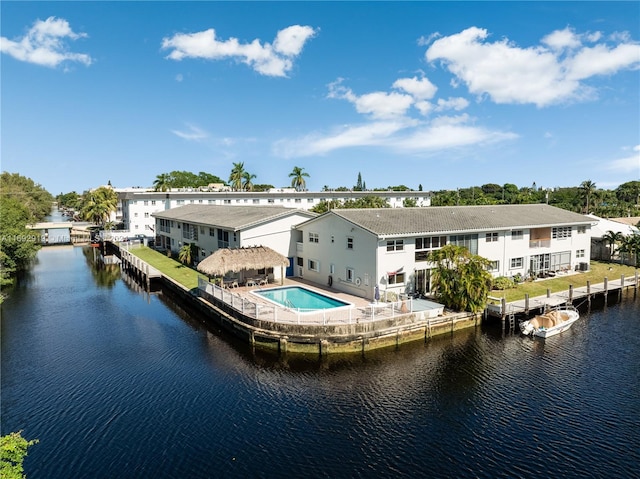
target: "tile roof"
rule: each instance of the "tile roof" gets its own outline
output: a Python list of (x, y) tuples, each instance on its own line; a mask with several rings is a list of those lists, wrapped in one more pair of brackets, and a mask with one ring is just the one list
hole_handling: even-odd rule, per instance
[(313, 213), (299, 209), (276, 206), (246, 206), (190, 204), (151, 214), (155, 217), (196, 224), (220, 227), (235, 230), (241, 230), (257, 224), (294, 214), (301, 214), (309, 218), (317, 216)]
[(591, 224), (593, 220), (583, 215), (544, 204), (459, 206), (408, 208), (356, 209), (334, 209), (332, 213), (379, 236), (407, 235), (430, 233), (468, 232), (507, 229), (566, 225)]

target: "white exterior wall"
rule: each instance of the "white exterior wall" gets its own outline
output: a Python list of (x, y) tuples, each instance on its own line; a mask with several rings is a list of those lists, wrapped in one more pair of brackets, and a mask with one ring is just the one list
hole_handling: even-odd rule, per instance
[[(296, 256), (303, 259), (302, 267), (296, 263), (294, 272), (296, 276), (301, 276), (305, 279), (324, 285), (328, 284), (330, 275), (332, 278), (332, 288), (348, 293), (364, 297), (373, 297), (373, 289), (375, 285), (376, 269), (376, 260), (375, 255), (377, 244), (376, 236), (349, 223), (340, 220), (334, 216), (328, 216), (299, 228), (302, 232), (302, 242)], [(309, 233), (318, 233), (318, 243), (309, 242)], [(310, 270), (309, 265), (310, 260), (316, 261), (318, 265), (318, 271)], [(353, 249), (348, 249), (348, 238), (353, 238)], [(352, 271), (352, 277), (348, 278), (348, 269)]]
[[(303, 233), (303, 245), (297, 256), (304, 258), (302, 269), (302, 277), (311, 281), (326, 285), (330, 269), (330, 264), (334, 264), (333, 288), (373, 300), (374, 288), (377, 283), (382, 298), (385, 291), (396, 293), (413, 293), (415, 285), (415, 271), (433, 267), (426, 261), (415, 262), (415, 236), (403, 237), (393, 237), (394, 240), (403, 239), (403, 247), (402, 251), (387, 251), (387, 238), (380, 238), (345, 221), (336, 216), (327, 215), (300, 227)], [(532, 255), (551, 254), (570, 251), (570, 267), (574, 271), (580, 263), (589, 261), (590, 249), (590, 237), (589, 226), (586, 226), (584, 233), (578, 233), (578, 228), (573, 225), (570, 238), (550, 239), (548, 246), (538, 247), (530, 247), (530, 229), (522, 228), (522, 239), (513, 239), (511, 229), (498, 231), (498, 240), (487, 242), (486, 235), (489, 231), (478, 232), (478, 255), (499, 263), (499, 268), (491, 273), (494, 277), (503, 276), (512, 277), (519, 273), (523, 279), (527, 277), (530, 267), (530, 259)], [(402, 272), (405, 276), (404, 282), (397, 284), (388, 284), (388, 272)], [(355, 278), (360, 278), (361, 286), (346, 281), (345, 272), (347, 267), (354, 268)], [(346, 236), (354, 237), (354, 250), (346, 250)], [(319, 262), (319, 272), (310, 270), (308, 266), (309, 259)], [(518, 268), (511, 268), (511, 258), (522, 258), (522, 266)], [(309, 243), (309, 232), (319, 234), (319, 243)], [(446, 236), (448, 243), (451, 234), (430, 233), (419, 237)], [(584, 257), (577, 257), (576, 252), (584, 249)], [(299, 275), (299, 266), (295, 265), (295, 274)], [(477, 234), (466, 231), (457, 234)], [(335, 243), (330, 243), (333, 236)]]
[[(294, 226), (309, 219), (307, 215), (295, 214), (236, 232), (226, 229), (222, 229), (229, 232), (229, 248), (260, 246), (265, 246), (270, 248), (286, 257), (291, 258), (295, 256), (297, 243), (300, 237), (300, 232), (293, 229)], [(157, 229), (159, 235), (167, 236), (172, 239), (172, 250), (177, 252), (184, 243), (194, 243), (201, 251), (196, 261), (201, 261), (219, 249), (217, 233), (218, 228), (206, 225), (193, 225), (199, 229), (197, 242), (182, 237), (183, 228), (177, 228), (183, 221), (173, 220), (174, 225), (171, 229), (171, 234), (159, 230), (159, 218)], [(275, 268), (273, 274), (275, 279), (280, 279), (281, 275), (279, 268)], [(210, 236), (210, 231), (213, 227), (214, 236)]]
[[(279, 206), (309, 210), (321, 203), (321, 201), (334, 199), (340, 201), (355, 199), (351, 192), (344, 192), (344, 196), (335, 191), (329, 196), (324, 192), (310, 193), (306, 191), (305, 196), (297, 197), (295, 193), (283, 190), (282, 192), (257, 192), (254, 197), (251, 193), (243, 192), (208, 192), (195, 189), (191, 191), (158, 192), (152, 191), (135, 191), (135, 198), (120, 201), (118, 208), (121, 216), (116, 219), (121, 219), (128, 230), (133, 234), (145, 234), (153, 237), (154, 218), (150, 214), (190, 204), (258, 206)], [(403, 203), (406, 198), (414, 198), (418, 206), (430, 206), (430, 195), (426, 192), (377, 192), (373, 191), (366, 193), (385, 198), (391, 207), (396, 208), (403, 207)]]

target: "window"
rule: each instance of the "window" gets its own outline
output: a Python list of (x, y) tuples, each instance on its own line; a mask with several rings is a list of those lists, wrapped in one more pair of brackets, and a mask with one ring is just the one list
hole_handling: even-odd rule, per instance
[(511, 233), (512, 240), (519, 240), (523, 239), (523, 230), (513, 230)]
[(404, 242), (401, 238), (397, 240), (388, 240), (387, 243), (387, 251), (402, 251), (404, 248)]
[(301, 267), (304, 266), (304, 261), (302, 257), (297, 257), (297, 265)]
[(335, 264), (330, 264), (330, 274), (335, 274)]
[(274, 202), (274, 199), (270, 198), (267, 200), (269, 204), (274, 204), (275, 200)]
[(176, 201), (176, 204), (179, 205), (184, 205), (184, 200), (183, 200), (180, 199)]
[(347, 237), (347, 249), (351, 249), (352, 250), (354, 245), (354, 241), (353, 237)]
[(314, 271), (318, 272), (320, 271), (319, 266), (319, 262), (315, 260), (309, 259), (308, 262), (308, 269)]
[(204, 226), (200, 226), (200, 234), (203, 234), (204, 236), (205, 231)]
[(584, 258), (585, 256), (585, 251), (584, 249), (580, 249), (576, 251), (576, 258)]
[(319, 243), (319, 235), (320, 234), (316, 233), (309, 232), (309, 242), (312, 243)]
[(145, 212), (144, 215), (145, 218), (149, 218), (149, 213), (147, 212)]
[(478, 234), (469, 234), (467, 235), (453, 235), (449, 237), (449, 243), (458, 246), (462, 246), (467, 248), (471, 254), (478, 254)]
[(521, 257), (517, 258), (511, 258), (510, 265), (510, 269), (513, 269), (522, 268), (523, 264), (523, 258)]
[(151, 203), (151, 205), (156, 205), (156, 200), (152, 200)]
[(354, 270), (355, 269), (350, 268), (346, 268), (346, 281), (351, 282), (353, 282), (355, 277)]
[(300, 198), (296, 198), (295, 201), (295, 203), (301, 203), (301, 199)]
[(571, 236), (571, 227), (553, 227), (552, 230), (552, 238), (557, 239), (561, 239), (570, 238)]
[(224, 199), (223, 202), (223, 204), (231, 204), (231, 200), (229, 199)]
[(148, 200), (144, 200), (144, 206), (148, 206)]
[(487, 266), (487, 271), (491, 272), (495, 272), (499, 271), (499, 261), (491, 261), (488, 267)]
[(578, 226), (577, 229), (577, 233), (580, 234), (585, 234), (586, 232), (586, 226)]
[(438, 249), (446, 245), (446, 236), (438, 236), (434, 237), (424, 237), (415, 239), (415, 261), (426, 261), (429, 251), (432, 250)]
[(497, 242), (498, 240), (498, 232), (494, 232), (490, 233), (486, 233), (486, 242)]
[(253, 204), (259, 204), (260, 202), (260, 200), (258, 199), (254, 199), (252, 200)]
[(214, 237), (215, 237), (215, 228), (209, 228), (209, 236)]
[(217, 230), (218, 244), (218, 248), (228, 248), (229, 246), (229, 233), (230, 232), (219, 229)]
[(398, 274), (390, 275), (388, 277), (388, 284), (391, 285), (399, 284), (403, 284), (405, 280), (405, 273), (396, 273)]

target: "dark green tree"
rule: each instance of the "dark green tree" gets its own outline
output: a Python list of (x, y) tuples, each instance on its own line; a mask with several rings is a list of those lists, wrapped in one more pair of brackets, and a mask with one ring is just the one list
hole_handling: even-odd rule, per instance
[(492, 283), (492, 276), (486, 271), (491, 261), (480, 256), (472, 254), (465, 247), (453, 245), (447, 245), (438, 250), (431, 251), (428, 255), (428, 260), (436, 264), (432, 278), (434, 286), (435, 294), (439, 302), (456, 311), (467, 311), (475, 313), (482, 311), (485, 307)]

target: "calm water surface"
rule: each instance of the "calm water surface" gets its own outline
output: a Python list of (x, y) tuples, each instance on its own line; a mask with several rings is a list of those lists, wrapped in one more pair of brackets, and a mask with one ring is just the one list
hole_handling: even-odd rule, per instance
[(93, 249), (50, 247), (40, 251), (37, 264), (2, 306), (1, 434), (22, 429), (26, 438), (38, 438), (40, 443), (32, 447), (25, 463), (28, 479), (43, 478), (374, 477), (639, 478), (640, 450), (640, 302), (631, 292), (621, 303), (595, 307), (567, 332), (544, 342), (507, 334), (494, 325), (367, 356), (300, 361), (255, 353), (180, 309), (164, 294), (147, 294), (122, 279), (118, 271), (93, 266)]

